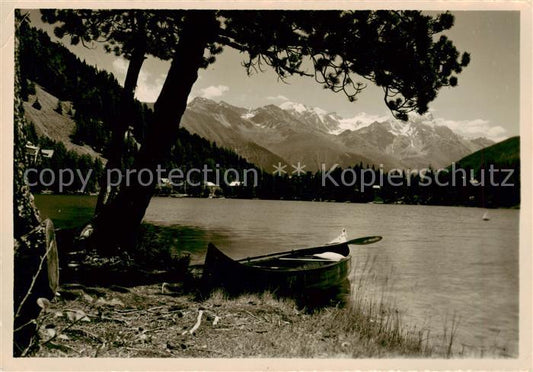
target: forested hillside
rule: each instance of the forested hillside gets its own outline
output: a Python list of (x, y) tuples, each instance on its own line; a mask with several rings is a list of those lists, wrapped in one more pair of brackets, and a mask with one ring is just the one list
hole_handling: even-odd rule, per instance
[(472, 172), (475, 176), (475, 180), (471, 180), (479, 189), (479, 183), (485, 181), (483, 189), (476, 193), (475, 199), (479, 205), (488, 207), (501, 206), (508, 207), (520, 205), (521, 166), (520, 157), (520, 137), (516, 136), (507, 139), (491, 146), (487, 147), (459, 160), (455, 166), (457, 168), (466, 169)]
[[(85, 63), (60, 44), (51, 41), (50, 37), (43, 31), (25, 24), (21, 28), (19, 38), (21, 46), (20, 64), (22, 77), (21, 94), (28, 112), (26, 116), (30, 121), (27, 130), (31, 141), (44, 147), (56, 150), (54, 160), (46, 160), (40, 165), (53, 167), (77, 166), (83, 156), (83, 167), (91, 160), (98, 175), (102, 170), (102, 164), (98, 159), (100, 153), (105, 159), (111, 135), (111, 129), (116, 118), (122, 88), (112, 74)], [(162, 166), (167, 169), (178, 167), (185, 169), (196, 168), (201, 169), (205, 163), (214, 170), (217, 163), (220, 170), (231, 168), (239, 169), (257, 168), (235, 153), (181, 129), (177, 143), (172, 150), (171, 160)], [(75, 125), (71, 133), (62, 133), (62, 137), (69, 136), (69, 141), (55, 137), (36, 128), (32, 121), (39, 114), (52, 111), (47, 103), (38, 101), (45, 95), (57, 102), (54, 108), (55, 114), (46, 116), (48, 126), (60, 126), (64, 121), (73, 120)], [(137, 142), (142, 142), (146, 128), (151, 118), (152, 110), (136, 100), (131, 128), (132, 138)], [(96, 191), (97, 182), (91, 182), (87, 191)], [(70, 142), (77, 146), (71, 146), (65, 147), (65, 142)], [(58, 185), (52, 185), (51, 189), (58, 192)], [(77, 191), (73, 185), (65, 191)], [(82, 148), (89, 145), (93, 153)], [(126, 162), (133, 162), (133, 151), (130, 157)]]
[(472, 168), (478, 170), (484, 165), (493, 164), (499, 167), (504, 167), (519, 168), (520, 164), (520, 139), (518, 136), (512, 137), (491, 146), (485, 148), (463, 158), (456, 163), (464, 168)]

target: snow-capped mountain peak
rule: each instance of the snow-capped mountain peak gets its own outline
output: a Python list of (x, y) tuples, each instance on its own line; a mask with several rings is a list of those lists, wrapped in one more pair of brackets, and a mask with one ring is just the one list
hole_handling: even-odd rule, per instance
[(318, 107), (310, 107), (303, 104), (290, 101), (286, 101), (278, 106), (285, 111), (298, 118), (312, 128), (319, 131), (330, 133), (337, 130), (339, 125), (338, 116), (334, 113), (330, 113), (323, 109)]
[[(346, 130), (355, 131), (368, 126), (375, 122), (384, 122), (392, 119), (391, 115), (375, 115), (361, 112), (352, 117), (346, 118), (341, 117), (335, 113), (329, 112), (319, 107), (310, 107), (301, 103), (286, 101), (279, 105), (280, 108), (299, 118), (304, 122), (316, 129), (331, 134), (338, 135)], [(394, 132), (401, 132), (400, 124), (394, 128)]]
[(375, 122), (381, 122), (385, 121), (389, 119), (389, 117), (383, 115), (383, 116), (369, 114), (362, 112), (350, 118), (339, 118), (339, 126), (337, 130), (330, 132), (333, 134), (337, 135), (347, 130), (352, 131), (356, 131), (363, 128), (367, 127)]
[(246, 120), (250, 119), (256, 115), (255, 110), (253, 110), (249, 109), (248, 111), (241, 115), (241, 118)]
[(216, 102), (205, 99), (195, 99), (189, 105), (182, 122), (183, 126), (189, 130), (219, 144), (235, 149), (243, 156), (269, 170), (275, 160), (300, 161), (308, 165), (309, 169), (319, 169), (321, 163), (336, 163), (342, 166), (349, 166), (361, 162), (378, 165), (383, 164), (387, 167), (425, 167), (429, 164), (435, 167), (446, 166), (462, 157), (491, 144), (489, 140), (483, 139), (470, 140), (458, 134), (438, 118), (434, 118), (430, 115), (415, 115), (406, 122), (395, 120), (389, 115), (374, 115), (362, 112), (352, 117), (346, 118), (320, 108), (287, 101), (278, 106), (272, 104), (253, 109), (237, 107), (224, 102)]
[(297, 113), (301, 114), (307, 111), (309, 111), (309, 108), (303, 104), (289, 101), (287, 101), (279, 105), (280, 108), (287, 111), (293, 111)]
[(389, 132), (394, 135), (397, 136), (405, 136), (409, 137), (415, 135), (417, 130), (416, 125), (410, 122), (404, 122), (396, 120), (391, 120), (389, 121), (390, 127)]

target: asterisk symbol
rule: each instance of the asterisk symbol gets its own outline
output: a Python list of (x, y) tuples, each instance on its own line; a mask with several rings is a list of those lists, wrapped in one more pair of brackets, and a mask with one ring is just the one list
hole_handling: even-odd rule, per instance
[(300, 161), (299, 163), (298, 161), (297, 166), (291, 165), (291, 166), (296, 170), (292, 171), (292, 174), (296, 173), (299, 177), (301, 174), (305, 174), (305, 171), (303, 169), (307, 166), (305, 165), (301, 165)]
[(278, 162), (278, 165), (273, 165), (274, 169), (275, 169), (273, 173), (274, 175), (278, 175), (280, 176), (285, 173), (287, 173), (287, 171), (283, 170), (288, 166), (286, 165), (282, 165), (282, 163), (280, 162)]

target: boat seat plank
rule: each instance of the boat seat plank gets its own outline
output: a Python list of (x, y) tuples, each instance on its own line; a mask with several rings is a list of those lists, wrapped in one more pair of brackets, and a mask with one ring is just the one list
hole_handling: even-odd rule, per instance
[(284, 257), (280, 257), (279, 260), (286, 261), (301, 261), (320, 262), (331, 262), (334, 260), (322, 258), (313, 258), (315, 257), (307, 258), (296, 258)]

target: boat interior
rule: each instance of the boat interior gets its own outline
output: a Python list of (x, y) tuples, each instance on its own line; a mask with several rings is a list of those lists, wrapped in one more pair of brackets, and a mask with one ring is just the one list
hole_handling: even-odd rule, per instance
[(296, 256), (297, 255), (290, 255), (278, 256), (255, 260), (244, 260), (240, 262), (245, 265), (258, 268), (274, 270), (292, 270), (296, 269), (300, 270), (317, 268), (333, 264), (347, 257), (333, 252), (335, 258), (325, 258), (316, 254)]

